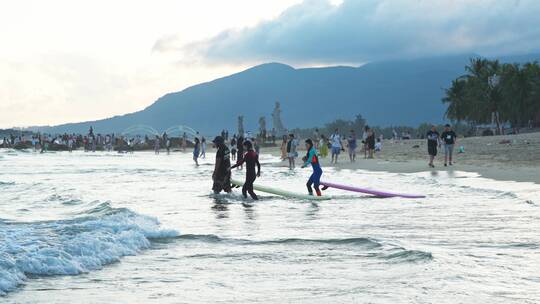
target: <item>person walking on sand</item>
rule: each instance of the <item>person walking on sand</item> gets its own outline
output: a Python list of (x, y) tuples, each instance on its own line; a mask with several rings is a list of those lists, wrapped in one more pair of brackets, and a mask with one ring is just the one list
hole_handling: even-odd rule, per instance
[(287, 143), (287, 155), (289, 162), (289, 169), (292, 170), (295, 168), (295, 158), (298, 157), (297, 148), (298, 143), (296, 139), (295, 138), (294, 134), (289, 134), (289, 139)]
[(198, 159), (200, 155), (200, 141), (198, 137), (195, 137), (194, 142), (193, 157), (194, 163), (195, 161), (196, 166), (199, 166)]
[(320, 184), (320, 179), (323, 172), (319, 162), (317, 151), (314, 146), (313, 142), (310, 138), (305, 141), (307, 153), (305, 157), (303, 157), (304, 162), (301, 168), (304, 168), (311, 164), (313, 172), (308, 181), (306, 185), (308, 190), (309, 195), (313, 195), (313, 191), (312, 186), (313, 184), (317, 196), (321, 196), (321, 192), (319, 188)]
[(231, 193), (231, 185), (230, 180), (231, 174), (230, 170), (231, 166), (230, 159), (230, 150), (225, 144), (223, 137), (218, 136), (212, 141), (217, 149), (216, 154), (215, 166), (214, 171), (212, 175), (213, 185), (212, 189), (215, 194), (219, 194), (221, 191), (225, 191), (227, 193)]
[(441, 135), (441, 138), (444, 144), (445, 157), (444, 164), (445, 168), (447, 166), (447, 162), (451, 167), (453, 164), (453, 154), (454, 146), (457, 142), (457, 137), (456, 133), (452, 130), (450, 125), (446, 123), (444, 131)]
[[(254, 149), (252, 142), (246, 140), (243, 144), (245, 152), (247, 151), (242, 158), (242, 160), (230, 168), (232, 169), (242, 165), (245, 161), (246, 165), (246, 178), (242, 190), (243, 197), (247, 199), (247, 194), (248, 192), (253, 200), (258, 200), (257, 196), (254, 192), (253, 185), (257, 177), (260, 177), (260, 164), (258, 159), (258, 155)], [(257, 167), (257, 171), (255, 171), (255, 167)]]
[(351, 162), (355, 162), (356, 156), (357, 141), (355, 132), (354, 130), (350, 130), (350, 132), (349, 136), (347, 140), (348, 152), (350, 159)]
[(364, 158), (367, 159), (368, 155), (367, 137), (368, 137), (369, 126), (367, 124), (365, 127), (364, 125), (364, 130), (362, 134), (362, 149), (364, 153)]
[(368, 157), (369, 159), (373, 159), (374, 158), (375, 144), (375, 134), (373, 130), (374, 129), (369, 128), (368, 133), (368, 135), (366, 139), (366, 144), (368, 151)]
[(433, 163), (434, 160), (437, 154), (437, 147), (438, 147), (440, 143), (439, 141), (440, 135), (437, 131), (435, 125), (432, 125), (431, 129), (426, 134), (428, 150), (429, 158), (429, 167), (433, 168), (435, 167)]
[(334, 132), (330, 137), (331, 147), (331, 154), (332, 158), (331, 162), (335, 164), (337, 164), (339, 155), (342, 149), (342, 142), (341, 137), (339, 133), (339, 129), (336, 128)]

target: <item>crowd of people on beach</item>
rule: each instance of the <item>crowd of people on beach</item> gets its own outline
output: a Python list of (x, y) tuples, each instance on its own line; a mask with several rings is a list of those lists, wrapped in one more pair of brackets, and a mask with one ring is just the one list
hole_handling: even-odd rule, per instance
[[(46, 151), (50, 145), (60, 145), (66, 147), (68, 151), (83, 148), (86, 152), (105, 151), (133, 152), (136, 146), (153, 146), (156, 155), (164, 147), (169, 155), (174, 140), (184, 153), (189, 145), (193, 148), (193, 161), (198, 167), (200, 158), (206, 158), (207, 145), (206, 138), (198, 133), (189, 138), (185, 132), (180, 138), (172, 138), (166, 133), (152, 137), (138, 135), (133, 137), (119, 136), (113, 134), (95, 134), (91, 126), (87, 135), (77, 134), (64, 134), (58, 135), (40, 134), (3, 137), (1, 147), (12, 147), (24, 143), (28, 143), (37, 151)], [(311, 166), (313, 172), (306, 184), (309, 195), (322, 195), (319, 188), (322, 171), (319, 158), (331, 157), (330, 164), (337, 164), (341, 153), (347, 152), (350, 163), (357, 160), (357, 152), (362, 152), (365, 159), (373, 159), (375, 152), (382, 150), (383, 134), (377, 137), (373, 129), (366, 125), (360, 138), (358, 138), (355, 130), (350, 130), (347, 135), (343, 135), (337, 127), (329, 137), (315, 129), (311, 137), (304, 140), (306, 155), (302, 157), (301, 168)], [(244, 197), (248, 194), (254, 199), (259, 199), (253, 190), (253, 184), (261, 172), (261, 166), (258, 159), (260, 152), (260, 141), (265, 144), (268, 139), (251, 136), (250, 132), (229, 137), (229, 131), (223, 130), (212, 142), (216, 150), (216, 158), (213, 176), (213, 189), (215, 193), (231, 191), (231, 169), (241, 170), (246, 166), (246, 177), (242, 190)], [(457, 135), (452, 129), (450, 125), (446, 125), (443, 132), (439, 133), (435, 125), (426, 134), (429, 159), (428, 167), (435, 168), (434, 160), (438, 153), (438, 149), (444, 147), (444, 166), (452, 166), (454, 146), (457, 142)], [(293, 133), (282, 136), (282, 141), (280, 147), (282, 161), (287, 160), (289, 169), (294, 171), (299, 155), (300, 139)], [(271, 142), (275, 143), (274, 131), (270, 137)], [(394, 131), (394, 139), (398, 135)]]
[[(337, 127), (332, 134), (328, 137), (320, 133), (318, 129), (313, 132), (313, 136), (310, 138), (313, 142), (321, 157), (326, 158), (330, 152), (332, 164), (337, 164), (341, 153), (347, 152), (350, 162), (356, 162), (357, 152), (363, 153), (365, 159), (373, 159), (376, 151), (382, 151), (383, 134), (376, 137), (374, 130), (368, 126), (365, 126), (361, 139), (358, 139), (355, 130), (350, 130), (348, 135), (342, 135)], [(294, 133), (282, 136), (281, 149), (281, 156), (282, 160), (288, 160), (290, 170), (295, 168), (295, 161), (298, 156), (297, 150), (300, 143)], [(360, 140), (361, 145), (358, 144)]]

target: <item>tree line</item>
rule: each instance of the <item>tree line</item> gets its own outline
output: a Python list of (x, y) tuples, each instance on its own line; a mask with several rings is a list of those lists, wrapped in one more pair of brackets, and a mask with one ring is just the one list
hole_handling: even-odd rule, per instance
[(448, 119), (458, 123), (463, 122), (473, 126), (492, 124), (496, 126), (496, 133), (501, 135), (503, 126), (509, 123), (512, 128), (539, 126), (540, 122), (540, 66), (537, 61), (523, 64), (509, 63), (502, 64), (497, 60), (491, 60), (480, 58), (473, 58), (465, 68), (466, 74), (452, 81), (450, 88), (446, 89), (442, 102), (449, 105), (445, 114)]
[[(334, 133), (334, 129), (339, 129), (340, 134), (347, 136), (352, 129), (355, 132), (358, 138), (363, 134), (365, 126), (368, 125), (367, 121), (363, 118), (361, 114), (357, 114), (354, 119), (338, 119), (316, 128), (296, 128), (289, 131), (303, 138), (312, 138), (316, 130), (320, 135), (324, 135), (327, 137)], [(383, 135), (384, 139), (393, 138), (395, 131), (397, 134), (398, 138), (402, 138), (405, 133), (412, 139), (423, 139), (433, 124), (429, 123), (421, 123), (418, 127), (404, 126), (385, 126), (387, 127), (369, 125), (369, 127), (375, 132), (376, 136)], [(469, 126), (462, 123), (456, 123), (453, 127), (457, 133), (470, 136), (473, 135)], [(443, 124), (436, 125), (438, 130), (443, 130), (444, 126)]]

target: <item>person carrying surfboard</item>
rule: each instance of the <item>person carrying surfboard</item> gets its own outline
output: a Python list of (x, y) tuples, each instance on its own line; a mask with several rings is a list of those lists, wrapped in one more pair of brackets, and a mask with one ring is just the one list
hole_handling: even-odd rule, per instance
[(311, 164), (312, 168), (313, 168), (313, 172), (308, 181), (306, 185), (308, 189), (309, 195), (313, 195), (312, 185), (314, 186), (317, 196), (321, 196), (321, 192), (319, 188), (320, 184), (320, 179), (323, 172), (319, 162), (319, 158), (317, 152), (311, 139), (307, 139), (305, 142), (306, 146), (306, 151), (308, 151), (305, 157), (303, 158), (304, 162), (301, 168), (304, 168)]
[[(257, 196), (254, 192), (253, 185), (256, 178), (260, 176), (260, 164), (258, 159), (258, 155), (254, 150), (252, 142), (247, 139), (243, 144), (243, 148), (247, 151), (241, 159), (234, 165), (229, 169), (231, 170), (239, 166), (242, 166), (245, 161), (246, 165), (246, 177), (245, 182), (242, 188), (242, 193), (245, 199), (247, 197), (247, 193), (249, 193), (253, 200), (258, 200)], [(257, 166), (257, 173), (255, 170), (255, 166)]]

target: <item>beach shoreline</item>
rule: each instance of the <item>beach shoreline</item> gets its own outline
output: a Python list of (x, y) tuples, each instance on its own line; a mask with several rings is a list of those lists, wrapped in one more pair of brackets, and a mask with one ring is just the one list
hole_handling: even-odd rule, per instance
[[(340, 153), (338, 164), (331, 164), (331, 157), (321, 158), (321, 166), (330, 167), (337, 169), (379, 171), (395, 173), (409, 173), (445, 171), (449, 172), (458, 171), (473, 172), (487, 178), (503, 181), (530, 182), (540, 184), (540, 132), (523, 134), (498, 136), (459, 138), (454, 153), (454, 166), (444, 167), (444, 153), (441, 148), (435, 160), (435, 168), (428, 168), (428, 160), (426, 140), (417, 139), (396, 141), (390, 140), (384, 140), (382, 151), (376, 153), (374, 159), (365, 159), (362, 151), (357, 150), (356, 162), (350, 162), (347, 151)], [(278, 158), (281, 154), (280, 148), (263, 149), (262, 153), (269, 153)], [(297, 159), (297, 168), (301, 165), (301, 155), (306, 152), (300, 149), (300, 155)], [(275, 165), (287, 168), (289, 163), (285, 160)], [(464, 146), (465, 153), (458, 153), (458, 146)]]

